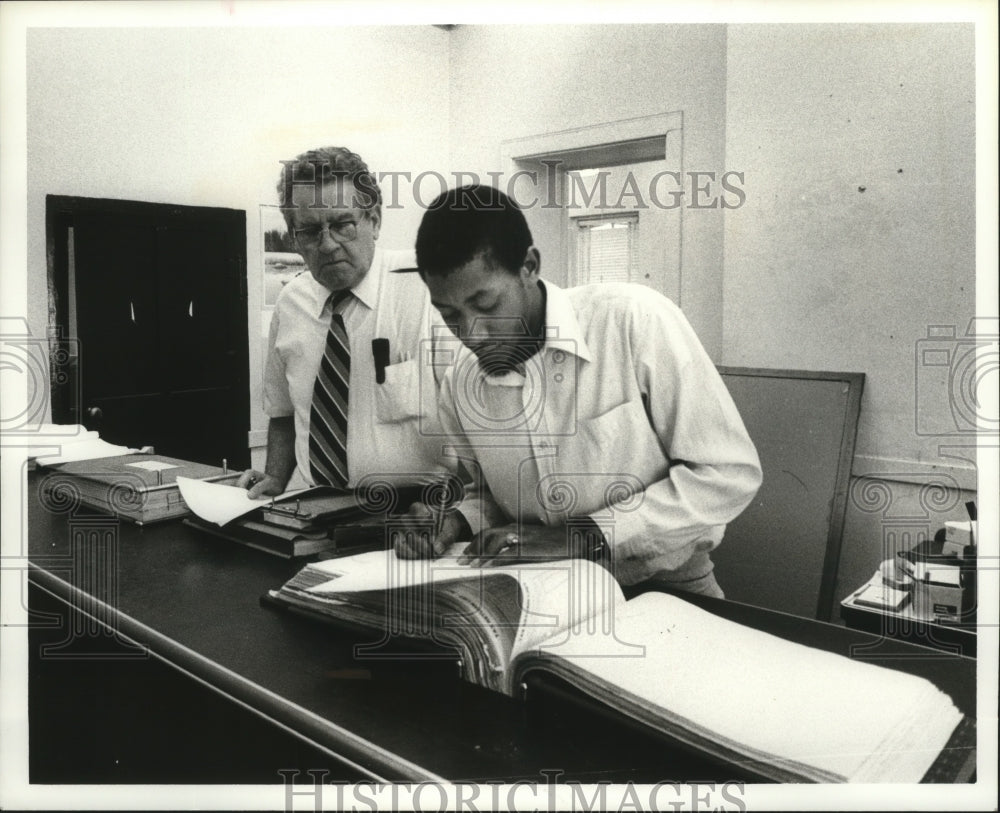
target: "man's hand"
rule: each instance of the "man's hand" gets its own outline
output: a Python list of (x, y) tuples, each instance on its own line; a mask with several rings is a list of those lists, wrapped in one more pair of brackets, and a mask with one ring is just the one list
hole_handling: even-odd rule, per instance
[(435, 558), (443, 554), (447, 548), (464, 537), (468, 538), (470, 530), (468, 524), (459, 512), (452, 510), (441, 513), (419, 501), (411, 505), (403, 520), (403, 528), (393, 531), (390, 540), (398, 558), (410, 559)]
[(283, 493), (286, 483), (282, 483), (277, 477), (252, 469), (242, 472), (235, 486), (248, 489), (248, 497), (255, 499), (265, 496), (277, 496)]
[(465, 549), (457, 564), (476, 566), (499, 566), (522, 562), (539, 562), (586, 557), (588, 550), (585, 545), (572, 543), (566, 526), (516, 525), (506, 525), (482, 530)]

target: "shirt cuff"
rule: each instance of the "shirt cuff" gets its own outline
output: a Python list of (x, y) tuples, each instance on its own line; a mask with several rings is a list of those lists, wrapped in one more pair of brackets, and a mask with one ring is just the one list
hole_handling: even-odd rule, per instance
[(709, 552), (721, 542), (726, 525), (695, 527), (673, 532), (651, 523), (641, 510), (608, 514), (607, 510), (589, 517), (602, 531), (608, 544), (610, 556), (614, 560), (615, 576), (621, 584), (633, 584), (648, 578), (660, 571), (684, 571), (695, 552)]

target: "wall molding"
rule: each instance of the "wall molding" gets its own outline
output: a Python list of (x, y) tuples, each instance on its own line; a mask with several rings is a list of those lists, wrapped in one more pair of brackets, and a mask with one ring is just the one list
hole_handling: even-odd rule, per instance
[(886, 481), (919, 484), (938, 481), (944, 476), (953, 480), (962, 490), (977, 491), (978, 486), (977, 469), (970, 464), (953, 463), (940, 461), (931, 462), (869, 455), (855, 455), (851, 473), (852, 477), (862, 477)]
[(506, 140), (501, 143), (501, 161), (505, 170), (514, 172), (513, 162), (520, 160), (536, 160), (552, 154), (588, 149), (596, 146), (659, 137), (666, 139), (671, 132), (681, 131), (683, 127), (683, 113), (679, 111), (669, 112), (573, 128)]

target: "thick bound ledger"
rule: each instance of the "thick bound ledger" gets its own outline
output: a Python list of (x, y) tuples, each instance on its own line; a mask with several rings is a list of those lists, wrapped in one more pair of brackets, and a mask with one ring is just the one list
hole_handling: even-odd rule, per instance
[(185, 523), (215, 536), (238, 542), (286, 558), (303, 557), (319, 553), (340, 554), (386, 547), (387, 523), (390, 518), (389, 508), (404, 507), (421, 496), (421, 486), (393, 486), (391, 501), (363, 491), (344, 491), (325, 486), (317, 486), (289, 493), (267, 501), (251, 501), (244, 490), (188, 482), (182, 479), (181, 491), (194, 513)]
[(131, 520), (140, 525), (189, 515), (190, 511), (180, 494), (177, 482), (178, 476), (222, 484), (233, 484), (239, 478), (240, 471), (227, 472), (219, 467), (154, 454), (132, 453), (116, 456), (67, 462), (45, 466), (50, 473), (42, 483), (42, 489), (61, 499), (70, 498), (98, 511)]
[(392, 551), (379, 551), (309, 564), (287, 583), (267, 595), (270, 602), (385, 635), (427, 639), (458, 651), (465, 679), (515, 697), (526, 675), (538, 669), (564, 679), (595, 700), (673, 739), (762, 776), (785, 782), (920, 782), (964, 718), (947, 695), (922, 678), (803, 646), (719, 617), (667, 593), (646, 593), (626, 602), (612, 575), (595, 563), (579, 560), (480, 568), (458, 565), (455, 549), (439, 560), (399, 560)]
[(318, 554), (339, 555), (386, 547), (385, 517), (380, 516), (334, 525), (322, 524), (298, 528), (285, 526), (260, 518), (255, 513), (232, 521), (221, 526), (194, 516), (185, 519), (183, 523), (212, 535), (236, 542), (285, 558), (299, 558)]
[(233, 521), (222, 526), (203, 520), (195, 515), (184, 519), (185, 524), (216, 537), (239, 543), (285, 558), (304, 557), (332, 549), (334, 544), (326, 529), (308, 531), (285, 528), (245, 517)]

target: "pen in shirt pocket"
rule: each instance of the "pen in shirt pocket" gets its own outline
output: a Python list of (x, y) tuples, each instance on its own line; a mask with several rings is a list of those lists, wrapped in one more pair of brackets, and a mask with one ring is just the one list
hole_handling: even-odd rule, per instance
[(372, 349), (375, 367), (375, 376), (377, 385), (385, 383), (385, 372), (386, 368), (390, 363), (390, 341), (386, 338), (376, 338), (372, 340)]

